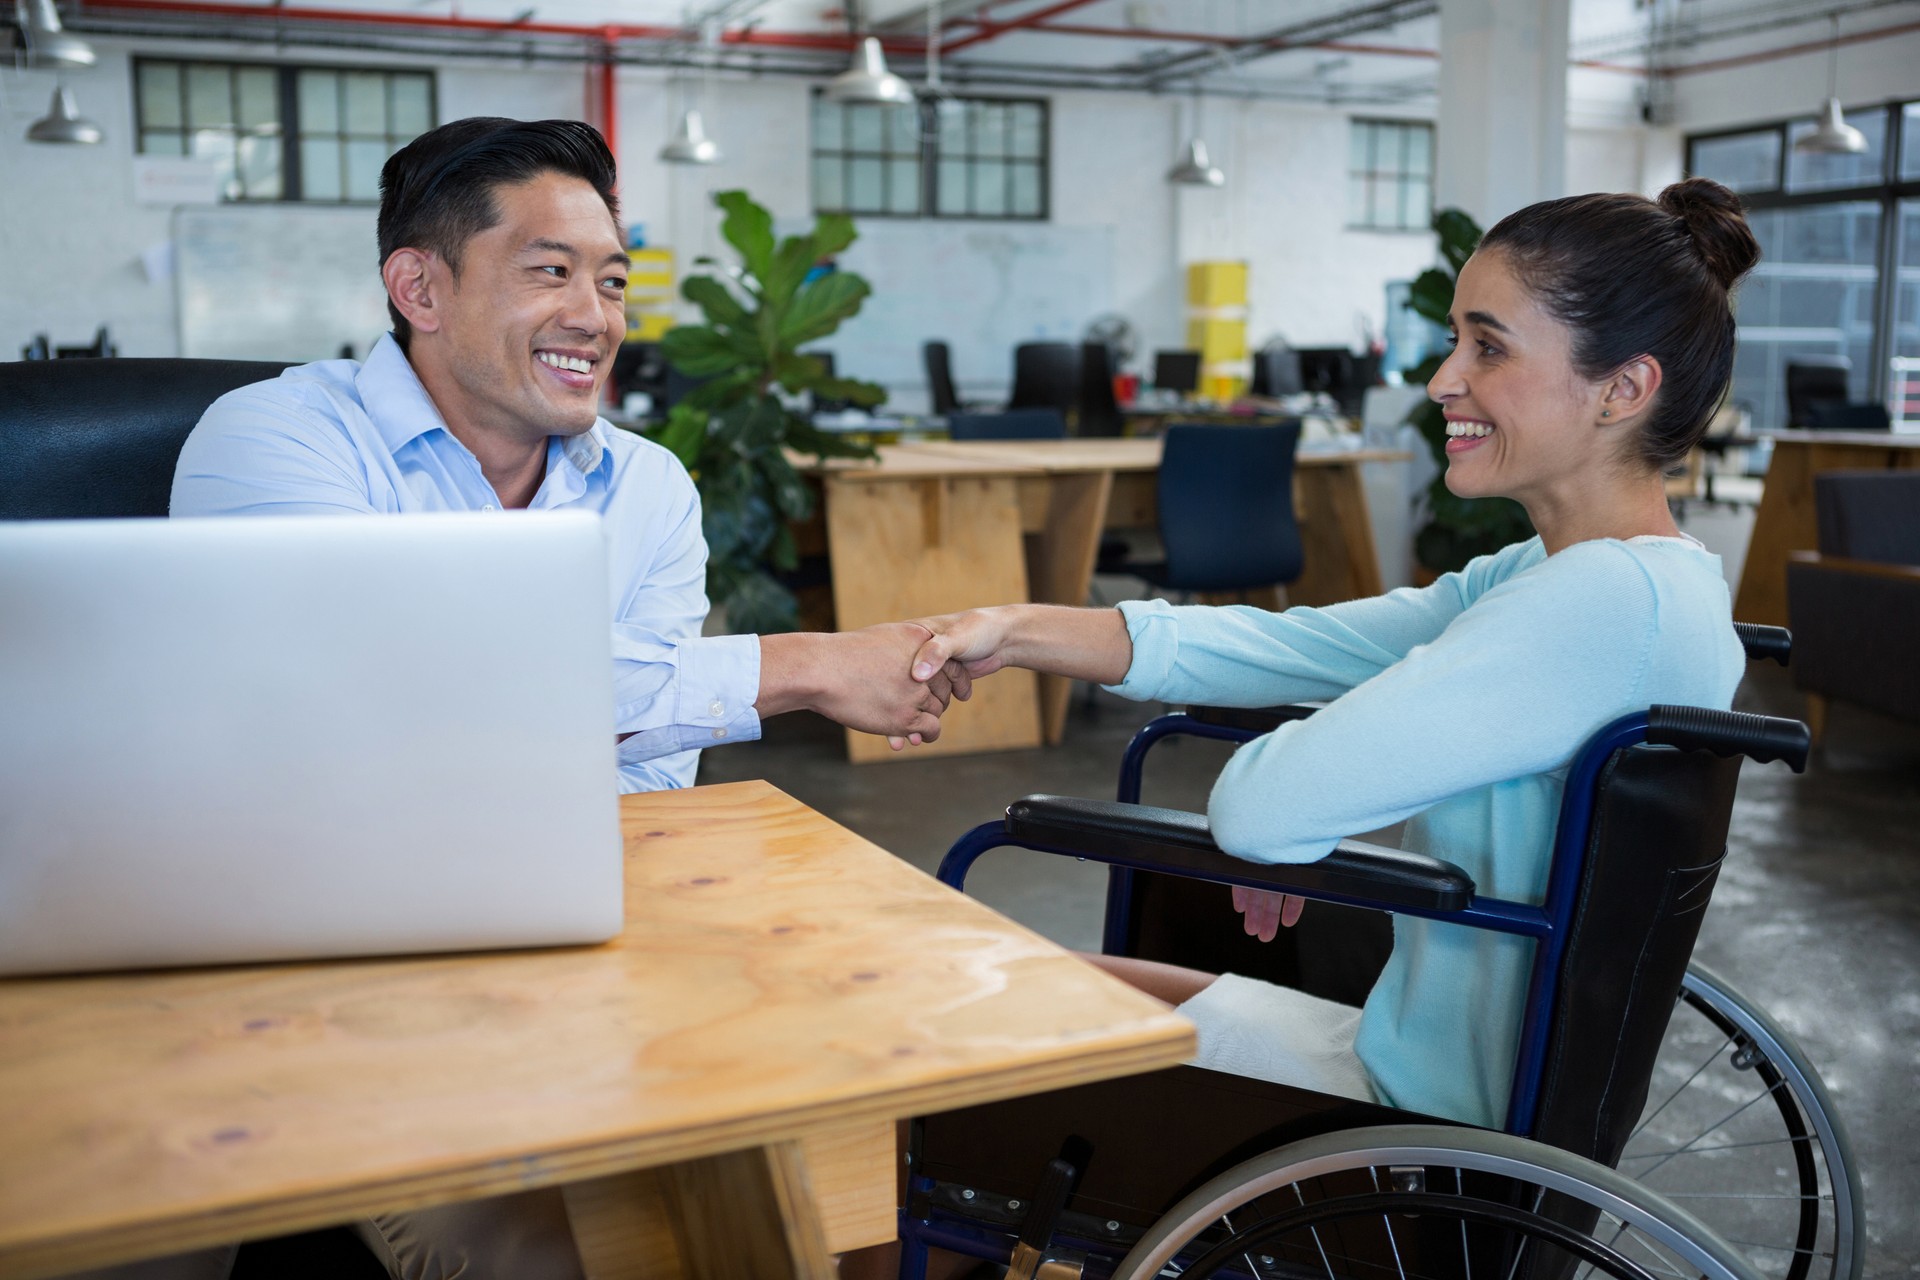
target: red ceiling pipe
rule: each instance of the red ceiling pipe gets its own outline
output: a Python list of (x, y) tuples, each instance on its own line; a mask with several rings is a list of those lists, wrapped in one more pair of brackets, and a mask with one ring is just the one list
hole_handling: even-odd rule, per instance
[(617, 176), (618, 168), (617, 121), (617, 67), (614, 58), (618, 38), (617, 29), (610, 25), (604, 29), (605, 55), (595, 69), (598, 77), (598, 95), (599, 127), (610, 153), (614, 156)]
[(1083, 7), (1095, 0), (1059, 0), (1059, 2), (1002, 23), (982, 19), (976, 22), (976, 32), (947, 46), (947, 52), (954, 53), (1013, 31), (1033, 28), (1048, 18)]

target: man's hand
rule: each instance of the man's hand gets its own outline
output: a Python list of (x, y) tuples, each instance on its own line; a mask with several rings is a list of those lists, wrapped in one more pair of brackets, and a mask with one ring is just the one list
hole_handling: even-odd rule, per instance
[(1258, 937), (1263, 943), (1275, 939), (1279, 927), (1293, 928), (1303, 912), (1305, 899), (1297, 896), (1233, 885), (1231, 892), (1234, 908), (1243, 913), (1245, 934)]
[(824, 715), (851, 729), (886, 736), (895, 749), (938, 739), (941, 717), (954, 694), (952, 683), (942, 672), (918, 682), (908, 674), (915, 654), (932, 635), (927, 627), (913, 623), (894, 623), (834, 634), (796, 634), (762, 637), (761, 693), (755, 707), (762, 717), (804, 707)]

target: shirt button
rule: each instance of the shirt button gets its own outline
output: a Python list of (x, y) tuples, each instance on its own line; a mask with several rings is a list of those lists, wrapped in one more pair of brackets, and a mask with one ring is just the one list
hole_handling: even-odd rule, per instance
[(724, 728), (717, 728), (712, 731), (712, 737), (717, 740), (725, 739), (728, 735), (728, 731)]
[(481, 509), (482, 512), (492, 512), (496, 511), (496, 507), (492, 504), (485, 504)]
[(721, 701), (715, 700), (710, 703), (708, 710), (710, 715), (719, 716), (724, 713), (724, 706)]

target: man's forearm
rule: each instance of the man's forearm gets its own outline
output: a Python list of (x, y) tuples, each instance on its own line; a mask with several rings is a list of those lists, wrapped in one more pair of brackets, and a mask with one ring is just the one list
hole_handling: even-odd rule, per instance
[(815, 708), (819, 703), (827, 674), (825, 664), (832, 659), (825, 651), (824, 636), (814, 633), (787, 633), (762, 636), (760, 643), (760, 679), (754, 707), (758, 715), (764, 718), (791, 711)]

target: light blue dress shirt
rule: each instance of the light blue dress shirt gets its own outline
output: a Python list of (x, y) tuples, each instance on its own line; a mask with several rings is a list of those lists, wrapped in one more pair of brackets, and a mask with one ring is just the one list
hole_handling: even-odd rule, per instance
[[(1536, 903), (1543, 900), (1565, 772), (1579, 747), (1610, 720), (1660, 702), (1726, 709), (1745, 667), (1718, 558), (1688, 537), (1585, 541), (1548, 556), (1538, 537), (1478, 559), (1431, 585), (1317, 609), (1177, 608), (1160, 601), (1122, 604), (1134, 648), (1131, 668), (1115, 691), (1132, 698), (1251, 707), (1331, 699), (1325, 709), (1238, 749), (1216, 781), (1207, 809), (1221, 849), (1259, 863), (1303, 863), (1325, 857), (1340, 839), (1406, 821), (1403, 846), (1461, 865), (1484, 895)], [(1530, 940), (1400, 915), (1391, 957), (1365, 1003), (1354, 1046), (1378, 1093), (1393, 1105), (1490, 1127), (1504, 1122), (1533, 945)]]
[[(584, 509), (601, 515), (609, 549), (615, 703), (610, 729), (630, 736), (618, 746), (621, 791), (644, 791), (692, 785), (700, 747), (756, 739), (760, 654), (757, 636), (700, 637), (708, 606), (704, 588), (706, 556), (697, 491), (680, 462), (664, 449), (600, 420), (582, 436), (550, 438), (545, 479), (529, 506), (531, 510)], [(239, 388), (216, 400), (190, 435), (176, 466), (170, 509), (174, 516), (497, 511), (502, 505), (473, 454), (453, 436), (397, 343), (386, 334), (362, 363), (339, 359), (287, 369), (279, 378)]]

